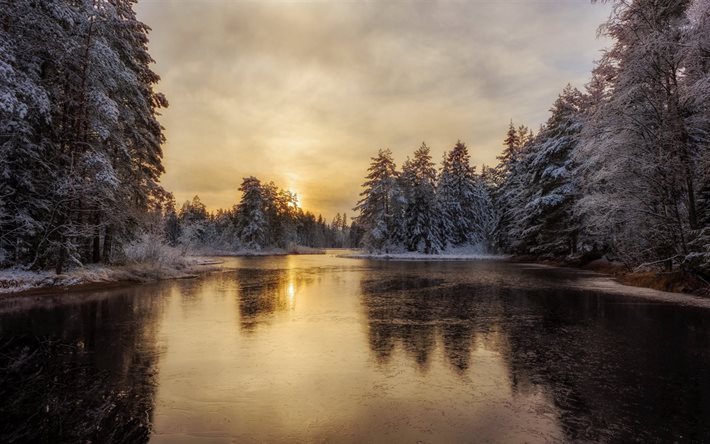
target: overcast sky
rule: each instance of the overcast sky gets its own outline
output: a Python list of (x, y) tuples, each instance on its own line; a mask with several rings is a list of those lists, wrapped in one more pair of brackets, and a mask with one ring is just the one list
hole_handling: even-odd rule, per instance
[(425, 140), (437, 160), (460, 139), (469, 144), (474, 164), (495, 164), (510, 119), (536, 128), (546, 120), (551, 103), (567, 83), (581, 88), (587, 81), (594, 62), (607, 42), (596, 38), (597, 27), (609, 14), (608, 6), (577, 0), (460, 1), (324, 1), (142, 0), (137, 7), (140, 19), (152, 27), (150, 49), (162, 79), (159, 88), (171, 102), (161, 119), (166, 131), (164, 186), (175, 194), (178, 204), (198, 193), (209, 209), (232, 207), (239, 197), (237, 189), (243, 177), (253, 175), (298, 193), (303, 207), (331, 218), (337, 211), (352, 213), (369, 160), (381, 148), (391, 148), (398, 165)]

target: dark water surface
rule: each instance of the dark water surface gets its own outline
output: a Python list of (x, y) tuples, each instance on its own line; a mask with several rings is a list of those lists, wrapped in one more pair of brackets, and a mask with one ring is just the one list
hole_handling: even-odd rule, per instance
[(96, 293), (75, 294), (63, 299), (26, 297), (0, 300), (0, 442), (163, 442), (167, 443), (280, 441), (395, 442), (710, 442), (710, 309), (622, 295), (635, 290), (601, 285), (598, 277), (584, 272), (490, 261), (464, 262), (385, 262), (329, 256), (302, 256), (225, 259), (224, 270), (198, 279), (158, 283)]

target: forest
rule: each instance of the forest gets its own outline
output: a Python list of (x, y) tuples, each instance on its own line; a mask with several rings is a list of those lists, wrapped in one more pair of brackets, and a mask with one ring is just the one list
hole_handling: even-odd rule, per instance
[(160, 110), (168, 106), (166, 98), (155, 89), (160, 77), (151, 69), (147, 26), (136, 19), (133, 0), (30, 1), (15, 0), (2, 3), (0, 22), (0, 266), (57, 270), (98, 262), (113, 263), (124, 261), (126, 246), (147, 235), (157, 236), (167, 245), (196, 249), (259, 250), (302, 245), (316, 247), (362, 247), (374, 252), (414, 251), (433, 254), (459, 247), (472, 247), (484, 252), (586, 260), (605, 256), (634, 268), (643, 264), (673, 269), (679, 267), (707, 276), (710, 270), (710, 2), (638, 0), (613, 2), (613, 13), (599, 31), (613, 41), (597, 63), (583, 91), (567, 85), (553, 104), (547, 121), (536, 131), (511, 122), (497, 166), (472, 167), (468, 147), (459, 141), (437, 166), (424, 142), (397, 170), (391, 151), (383, 148), (373, 159), (351, 224), (344, 213), (330, 222), (300, 208), (296, 195), (253, 177), (245, 177), (239, 189), (242, 198), (233, 208), (209, 213), (197, 196), (177, 210), (171, 193), (162, 188), (164, 131), (159, 122)]
[(350, 225), (346, 213), (336, 215), (331, 222), (327, 222), (323, 217), (302, 209), (299, 205), (297, 196), (292, 192), (278, 188), (273, 182), (265, 183), (251, 176), (244, 179), (239, 189), (242, 197), (231, 209), (220, 209), (210, 213), (197, 195), (190, 201), (185, 201), (178, 211), (173, 201), (168, 202), (156, 231), (162, 234), (169, 246), (186, 248), (190, 251), (212, 253), (220, 252), (226, 254), (237, 252), (266, 252), (278, 250), (297, 252), (301, 246), (316, 248), (337, 248), (358, 247), (361, 233), (356, 224)]
[(614, 41), (595, 67), (583, 92), (568, 85), (551, 106), (549, 119), (536, 131), (510, 123), (498, 165), (477, 171), (470, 164), (467, 147), (459, 142), (447, 155), (437, 171), (425, 144), (397, 170), (390, 151), (382, 150), (373, 158), (358, 208), (358, 223), (364, 231), (364, 245), (371, 250), (436, 252), (461, 245), (479, 245), (484, 251), (585, 261), (605, 256), (628, 266), (652, 265), (671, 270), (676, 266), (708, 277), (710, 264), (710, 2), (685, 2), (634, 1), (614, 3), (613, 15), (599, 30)]
[(45, 1), (18, 0), (2, 2), (0, 10), (0, 203), (0, 265), (5, 266), (19, 265), (32, 269), (54, 267), (59, 274), (69, 265), (113, 261), (125, 243), (146, 227), (151, 214), (158, 210), (169, 195), (161, 186), (163, 130), (158, 120), (159, 110), (167, 106), (167, 99), (153, 88), (160, 78), (149, 68), (152, 60), (147, 48), (148, 27), (136, 19), (132, 0), (90, 1)]

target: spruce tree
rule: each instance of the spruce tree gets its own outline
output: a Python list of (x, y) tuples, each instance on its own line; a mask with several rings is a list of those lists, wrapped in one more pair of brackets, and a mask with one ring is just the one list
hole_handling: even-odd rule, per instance
[(576, 252), (579, 225), (573, 213), (574, 206), (579, 196), (579, 189), (574, 158), (582, 126), (582, 93), (568, 85), (555, 102), (551, 110), (552, 115), (548, 120), (543, 130), (539, 133), (533, 148), (528, 154), (527, 165), (527, 189), (531, 198), (525, 203), (525, 218), (524, 237), (530, 240), (529, 252), (537, 255), (560, 256)]
[(437, 178), (436, 169), (430, 153), (430, 148), (423, 142), (421, 147), (416, 150), (412, 160), (407, 160), (403, 166), (401, 176), (401, 180), (405, 202), (403, 230), (405, 245), (409, 251), (417, 251), (429, 254), (438, 253), (444, 248), (445, 239), (442, 232), (441, 212), (436, 197), (436, 182)]
[(363, 244), (369, 251), (383, 251), (388, 252), (396, 250), (401, 233), (400, 225), (401, 221), (401, 199), (398, 181), (398, 175), (391, 151), (387, 149), (381, 149), (375, 157), (371, 158), (371, 162), (361, 194), (361, 198), (354, 210), (359, 213), (356, 222), (364, 231)]
[(245, 248), (259, 250), (266, 246), (268, 225), (265, 211), (267, 207), (267, 203), (265, 193), (260, 181), (256, 178), (252, 176), (244, 178), (239, 190), (243, 193), (241, 199), (236, 208), (237, 216), (237, 230), (240, 240)]
[(452, 150), (445, 155), (437, 187), (437, 196), (442, 214), (442, 230), (447, 243), (454, 246), (473, 245), (482, 242), (486, 236), (485, 229), (482, 225), (484, 218), (482, 211), (491, 212), (491, 207), (484, 201), (482, 182), (475, 172), (475, 168), (470, 165), (470, 157), (467, 146), (459, 140)]

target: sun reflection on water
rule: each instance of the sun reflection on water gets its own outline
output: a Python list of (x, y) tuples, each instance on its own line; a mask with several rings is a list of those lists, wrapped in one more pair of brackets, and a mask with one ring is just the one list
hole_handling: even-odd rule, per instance
[(295, 307), (295, 299), (296, 293), (295, 284), (293, 280), (290, 280), (287, 286), (287, 291), (288, 303), (289, 309), (294, 309)]

